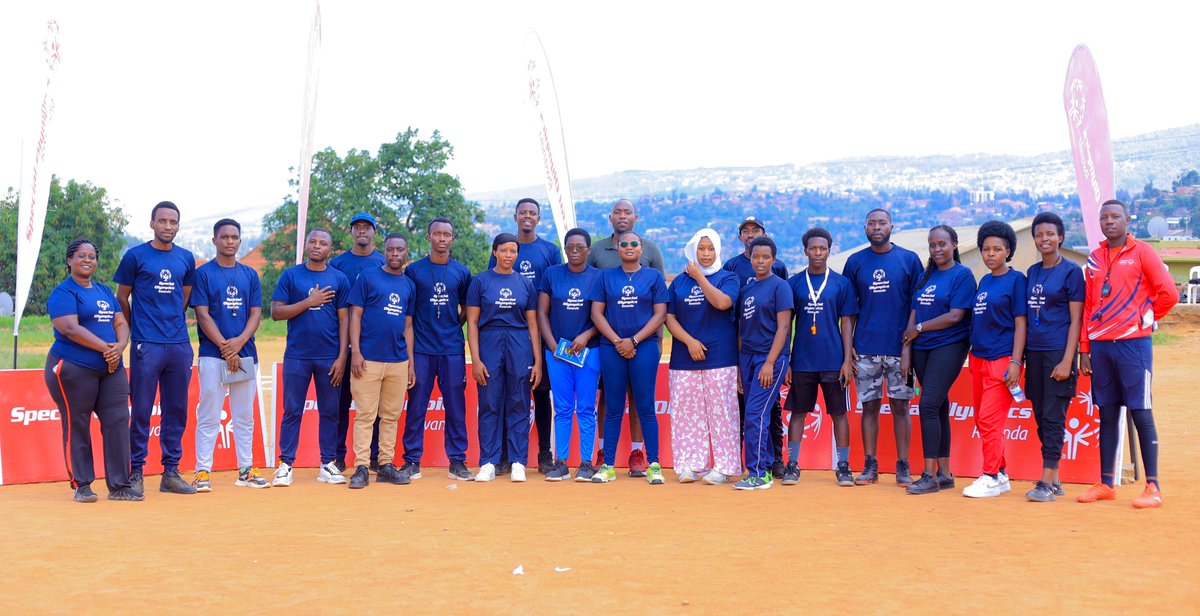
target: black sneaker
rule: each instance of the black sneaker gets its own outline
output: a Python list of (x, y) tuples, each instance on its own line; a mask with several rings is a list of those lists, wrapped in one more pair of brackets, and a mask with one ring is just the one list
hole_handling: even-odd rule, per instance
[(1054, 496), (1058, 497), (1067, 495), (1063, 487), (1061, 482), (1055, 482), (1052, 484), (1053, 492)]
[(125, 488), (119, 488), (108, 493), (107, 500), (118, 501), (143, 501), (144, 497), (141, 493), (134, 491), (132, 487)]
[(369, 471), (377, 473), (379, 469), (379, 465), (377, 459), (372, 459), (369, 463)]
[(907, 493), (917, 495), (935, 493), (939, 492), (939, 481), (931, 474), (923, 472), (921, 476), (917, 481), (906, 487)]
[(879, 477), (878, 468), (878, 461), (874, 459), (864, 462), (864, 467), (862, 473), (853, 481), (857, 485), (869, 485), (877, 482)]
[(335, 466), (339, 469), (339, 471), (344, 473), (347, 467), (347, 465), (344, 457), (338, 457), (334, 462)]
[(86, 503), (93, 503), (98, 501), (98, 497), (92, 490), (89, 484), (85, 484), (77, 487), (74, 492), (73, 499), (75, 502)]
[(160, 479), (160, 492), (189, 495), (188, 494), (196, 494), (196, 488), (189, 483), (182, 479), (177, 469), (165, 470)]
[(851, 487), (855, 485), (854, 478), (848, 462), (839, 462), (836, 470), (835, 471), (835, 477), (838, 485), (844, 487)]
[(898, 485), (902, 487), (907, 487), (913, 483), (909, 462), (906, 460), (897, 460), (896, 467), (895, 478)]
[(955, 480), (953, 474), (947, 475), (939, 472), (937, 476), (937, 481), (940, 489), (950, 489), (955, 487)]
[(800, 474), (800, 470), (796, 461), (790, 461), (784, 468), (784, 470), (781, 476), (781, 483), (784, 485), (794, 485), (799, 482)]
[(383, 483), (388, 483), (396, 485), (408, 485), (411, 481), (411, 476), (398, 469), (391, 463), (387, 463), (379, 466), (377, 480)]
[(131, 472), (129, 489), (140, 495), (144, 495), (144, 477), (141, 469), (138, 469)]
[(591, 463), (583, 460), (577, 468), (574, 480), (578, 482), (590, 482), (596, 473), (596, 470)]
[[(467, 467), (463, 461), (452, 461), (448, 470), (448, 476), (449, 478), (461, 481), (469, 481), (473, 480), (474, 476)], [(403, 467), (400, 472), (404, 472)]]
[(512, 468), (512, 464), (507, 462), (503, 462), (496, 465), (496, 475), (499, 476), (510, 474)]
[[(422, 478), (421, 468), (419, 464), (415, 462), (406, 462), (398, 469), (398, 473), (403, 475), (410, 480), (418, 479)], [(457, 463), (465, 470), (465, 466), (462, 462)], [(455, 468), (452, 464), (451, 469)], [(468, 470), (468, 475), (470, 474)]]
[(538, 472), (544, 475), (547, 475), (557, 468), (557, 466), (553, 454), (547, 451), (548, 452), (539, 452), (538, 457)]
[[(562, 481), (566, 479), (570, 479), (570, 471), (565, 462), (560, 460), (553, 463), (549, 471), (545, 473), (545, 481)], [(540, 462), (539, 464), (539, 471), (540, 469)]]
[(771, 473), (773, 477), (781, 477), (784, 475), (786, 468), (785, 464), (780, 459), (776, 459), (773, 463), (771, 469)]
[[(370, 481), (370, 473), (368, 467), (362, 465), (358, 465), (348, 483), (348, 487), (351, 489), (361, 489), (367, 487)], [(383, 480), (382, 475), (379, 479)]]
[(1052, 502), (1056, 500), (1053, 485), (1038, 481), (1033, 488), (1026, 493), (1027, 499), (1034, 502)]

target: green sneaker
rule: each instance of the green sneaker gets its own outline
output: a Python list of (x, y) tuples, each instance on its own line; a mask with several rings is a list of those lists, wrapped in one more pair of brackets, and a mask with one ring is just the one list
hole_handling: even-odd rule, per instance
[(611, 482), (616, 479), (617, 473), (613, 466), (605, 464), (595, 473), (591, 479), (592, 483), (602, 483)]
[(742, 490), (763, 490), (771, 488), (773, 482), (772, 476), (769, 472), (762, 476), (749, 476), (741, 480), (734, 484), (735, 489)]
[(660, 463), (656, 462), (649, 465), (647, 472), (647, 478), (650, 485), (660, 485), (664, 484), (664, 479)]

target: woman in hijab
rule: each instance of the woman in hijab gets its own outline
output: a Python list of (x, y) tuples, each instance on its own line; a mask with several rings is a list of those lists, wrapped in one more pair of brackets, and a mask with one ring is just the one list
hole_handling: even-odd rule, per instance
[(684, 248), (687, 264), (683, 273), (675, 278), (670, 286), (666, 324), (675, 341), (669, 366), (670, 412), (674, 468), (680, 482), (691, 483), (700, 478), (711, 484), (721, 484), (742, 472), (739, 442), (739, 413), (737, 401), (738, 345), (734, 308), (740, 286), (737, 274), (722, 269), (720, 237), (713, 229), (705, 228), (696, 233)]

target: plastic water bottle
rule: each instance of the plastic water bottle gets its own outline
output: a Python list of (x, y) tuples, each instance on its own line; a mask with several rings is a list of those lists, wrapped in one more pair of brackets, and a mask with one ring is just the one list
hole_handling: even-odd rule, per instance
[[(1014, 384), (1008, 388), (1013, 398), (1014, 402), (1019, 403), (1024, 402), (1026, 398), (1021, 388), (1018, 384)], [(1004, 376), (1007, 377), (1007, 371)]]

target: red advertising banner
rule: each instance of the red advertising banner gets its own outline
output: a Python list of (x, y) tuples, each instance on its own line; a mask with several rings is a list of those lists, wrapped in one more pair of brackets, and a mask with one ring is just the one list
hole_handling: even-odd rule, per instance
[[(60, 412), (46, 389), (42, 370), (0, 370), (0, 386), (7, 415), (0, 423), (0, 485), (68, 480), (63, 454), (63, 436)], [(226, 399), (214, 453), (214, 470), (235, 470), (237, 466), (232, 420)], [(144, 471), (148, 476), (162, 472), (159, 438), (161, 413), (156, 401), (151, 418), (148, 454)], [(180, 469), (192, 469), (195, 465), (195, 411), (190, 411), (187, 429), (182, 440), (184, 454)], [(102, 439), (98, 420), (93, 417), (91, 433), (97, 478), (104, 476)], [(194, 366), (188, 394), (188, 409), (194, 409), (198, 400), (198, 378)], [(262, 438), (254, 438), (254, 464), (261, 466), (265, 460)], [(255, 403), (256, 434), (262, 435), (262, 426), (257, 395)]]

